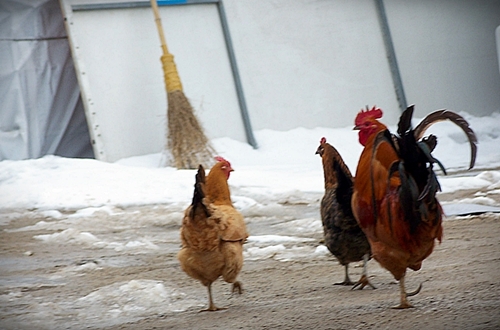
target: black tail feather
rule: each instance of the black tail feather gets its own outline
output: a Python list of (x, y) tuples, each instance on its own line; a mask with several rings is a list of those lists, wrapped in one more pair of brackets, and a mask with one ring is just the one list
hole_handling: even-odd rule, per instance
[(194, 190), (192, 202), (192, 207), (190, 213), (190, 217), (193, 218), (197, 211), (202, 210), (206, 216), (210, 215), (206, 205), (202, 202), (205, 197), (204, 187), (205, 183), (205, 171), (202, 165), (199, 166), (197, 173), (195, 177), (196, 180), (194, 186)]
[(437, 137), (431, 134), (427, 137), (425, 137), (420, 141), (426, 144), (430, 151), (431, 152), (434, 150), (437, 144)]
[(401, 136), (405, 135), (408, 132), (412, 129), (411, 121), (412, 119), (414, 109), (414, 105), (411, 105), (402, 113), (399, 120), (398, 125), (397, 133)]
[[(470, 169), (474, 166), (477, 150), (477, 138), (465, 119), (458, 114), (445, 110), (439, 110), (427, 116), (413, 129), (411, 124), (414, 106), (410, 105), (401, 115), (398, 123), (397, 134), (391, 134), (387, 131), (380, 132), (374, 141), (372, 154), (374, 156), (379, 145), (384, 142), (389, 143), (398, 155), (399, 161), (393, 163), (389, 170), (387, 181), (397, 172), (401, 181), (401, 185), (398, 192), (403, 212), (412, 232), (416, 230), (422, 219), (426, 219), (431, 211), (437, 214), (436, 219), (440, 217), (441, 212), (435, 195), (441, 188), (432, 165), (437, 164), (446, 176), (446, 171), (442, 163), (431, 155), (437, 144), (437, 138), (433, 135), (424, 138), (425, 131), (433, 124), (440, 121), (449, 120), (459, 126), (466, 133), (471, 149)], [(377, 205), (372, 197), (375, 221), (377, 221)], [(370, 173), (371, 179), (374, 180), (372, 171)], [(392, 223), (391, 213), (388, 220)], [(374, 188), (372, 184), (372, 196), (374, 193)]]
[(441, 121), (449, 120), (461, 128), (464, 132), (468, 138), (471, 150), (471, 157), (469, 169), (473, 168), (475, 163), (477, 151), (477, 143), (478, 143), (476, 135), (470, 127), (467, 121), (461, 116), (449, 110), (443, 109), (434, 112), (425, 117), (415, 128), (414, 133), (416, 140), (420, 140), (423, 136), (428, 128), (434, 124)]

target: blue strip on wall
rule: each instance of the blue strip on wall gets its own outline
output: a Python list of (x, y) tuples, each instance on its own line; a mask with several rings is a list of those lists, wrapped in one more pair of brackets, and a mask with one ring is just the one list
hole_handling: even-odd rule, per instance
[(182, 4), (186, 4), (187, 2), (187, 0), (158, 0), (157, 3), (160, 6), (177, 5)]

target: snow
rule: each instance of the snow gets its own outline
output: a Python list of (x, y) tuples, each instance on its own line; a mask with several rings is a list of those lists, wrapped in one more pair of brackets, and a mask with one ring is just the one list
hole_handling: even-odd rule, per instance
[[(160, 245), (178, 249), (179, 241), (177, 229), (170, 234), (158, 230), (143, 236), (136, 235), (133, 229), (145, 226), (180, 224), (184, 210), (191, 202), (195, 170), (178, 170), (171, 167), (161, 167), (162, 153), (119, 160), (115, 164), (86, 159), (71, 159), (52, 156), (29, 160), (0, 162), (0, 225), (5, 225), (26, 213), (37, 214), (44, 219), (33, 225), (7, 230), (11, 232), (45, 230), (50, 233), (34, 235), (34, 239), (49, 244), (75, 244), (94, 249), (107, 249), (126, 254), (158, 253)], [(335, 128), (318, 127), (314, 129), (296, 128), (286, 132), (265, 130), (255, 132), (259, 148), (227, 138), (219, 138), (212, 141), (219, 154), (229, 160), (235, 170), (229, 180), (234, 204), (255, 228), (261, 228), (260, 233), (250, 236), (244, 250), (245, 261), (256, 261), (271, 258), (281, 261), (332, 257), (325, 246), (316, 244), (312, 236), (323, 232), (319, 215), (300, 217), (285, 212), (283, 206), (289, 203), (296, 205), (317, 203), (323, 192), (323, 175), (320, 157), (314, 154), (322, 136), (337, 148), (354, 174), (362, 148), (357, 141), (357, 134), (351, 127)], [(447, 215), (500, 210), (494, 198), (500, 191), (500, 114), (484, 117), (475, 117), (465, 113), (464, 115), (476, 133), (479, 141), (476, 165), (473, 171), (466, 171), (469, 161), (470, 149), (463, 133), (455, 125), (440, 123), (430, 131), (438, 136), (438, 146), (434, 154), (448, 170), (448, 177), (438, 172), (443, 194), (466, 189), (478, 190), (473, 198), (461, 199), (442, 204)], [(51, 311), (78, 307), (80, 319), (95, 325), (91, 320), (107, 319), (108, 325), (120, 319), (134, 320), (146, 314), (181, 311), (194, 306), (204, 306), (205, 297), (186, 296), (184, 288), (178, 288), (166, 281), (139, 279), (123, 283), (114, 283), (67, 303), (58, 305), (51, 303), (35, 305), (40, 318), (50, 318)], [(54, 274), (51, 280), (38, 285), (64, 285), (57, 282), (73, 274), (96, 271), (108, 265), (99, 261), (73, 266)], [(132, 209), (137, 206), (169, 210), (159, 219)], [(0, 302), (19, 298), (15, 290), (0, 296)], [(20, 251), (30, 256), (32, 251)], [(119, 229), (121, 234), (111, 234)]]
[[(1, 204), (0, 213), (16, 210), (33, 210), (49, 218), (65, 221), (91, 217), (97, 213), (112, 215), (120, 214), (117, 208), (145, 205), (169, 204), (178, 206), (179, 211), (170, 216), (182, 217), (182, 209), (188, 206), (192, 195), (195, 170), (177, 170), (171, 167), (161, 167), (162, 153), (129, 158), (110, 163), (87, 159), (71, 159), (52, 156), (20, 161), (0, 161), (0, 188)], [(254, 150), (250, 145), (227, 138), (214, 139), (213, 143), (220, 154), (230, 161), (235, 169), (229, 181), (235, 206), (247, 215), (258, 214), (271, 215), (279, 210), (278, 203), (291, 202), (308, 203), (323, 191), (323, 178), (321, 162), (315, 151), (322, 136), (338, 149), (347, 164), (354, 173), (362, 148), (357, 140), (357, 132), (350, 127), (305, 129), (300, 127), (284, 132), (265, 130), (254, 132), (260, 147)], [(495, 207), (495, 201), (486, 195), (499, 193), (500, 183), (500, 127), (500, 112), (488, 117), (476, 117), (462, 113), (476, 132), (479, 141), (476, 165), (473, 172), (464, 172), (469, 163), (470, 151), (465, 135), (453, 124), (446, 122), (434, 125), (428, 132), (438, 135), (438, 146), (433, 154), (452, 172), (449, 176), (439, 175), (443, 194), (465, 189), (486, 190), (485, 196), (478, 196), (472, 200), (456, 201), (451, 205), (445, 203), (448, 214), (455, 214), (453, 204), (477, 204)], [(155, 244), (146, 240), (118, 243), (98, 241), (91, 233), (81, 232), (70, 226), (63, 231), (48, 235), (40, 235), (36, 238), (47, 241), (78, 241), (119, 250), (136, 247), (155, 248)], [(321, 230), (321, 222), (306, 219), (293, 225), (301, 234)], [(270, 244), (292, 239), (284, 236), (268, 235), (251, 237), (249, 241)], [(32, 230), (57, 225), (41, 222), (25, 230)], [(74, 212), (65, 216), (61, 212)], [(460, 213), (464, 207), (458, 207)]]
[[(61, 212), (75, 212), (65, 218), (88, 217), (100, 211), (112, 216), (117, 208), (145, 205), (172, 204), (184, 208), (189, 204), (192, 194), (195, 170), (178, 170), (171, 167), (161, 167), (162, 154), (158, 153), (119, 160), (115, 163), (108, 163), (87, 159), (71, 159), (52, 156), (20, 161), (0, 161), (0, 213), (16, 210), (33, 210), (53, 219), (64, 218)], [(216, 150), (233, 164), (234, 170), (229, 181), (235, 206), (247, 214), (267, 212), (272, 215), (276, 203), (291, 202), (311, 202), (308, 193), (322, 194), (323, 188), (323, 178), (321, 162), (315, 153), (319, 140), (323, 136), (338, 149), (353, 174), (362, 148), (357, 140), (357, 132), (350, 127), (305, 129), (300, 127), (285, 132), (266, 130), (254, 132), (260, 148), (254, 149), (249, 145), (226, 137), (213, 140)], [(450, 172), (450, 176), (439, 175), (442, 192), (447, 193), (466, 189), (485, 190), (492, 194), (498, 193), (500, 186), (500, 127), (500, 112), (488, 117), (475, 117), (467, 113), (460, 113), (467, 119), (477, 135), (479, 141), (476, 165), (473, 172), (464, 172), (469, 163), (470, 151), (465, 135), (453, 124), (446, 122), (435, 124), (428, 132), (438, 135), (438, 145), (434, 154)], [(494, 202), (486, 196), (479, 196), (474, 200), (465, 202), (494, 206)], [(6, 216), (0, 225), (9, 220)]]
[[(191, 197), (195, 170), (179, 170), (169, 167), (160, 167), (162, 157), (160, 153), (119, 160), (115, 163), (108, 163), (87, 159), (71, 159), (52, 156), (20, 161), (0, 161), (0, 186), (1, 210), (26, 209), (57, 214), (56, 211), (78, 211), (78, 216), (91, 215), (94, 209), (104, 206), (125, 207), (143, 205), (181, 203), (187, 205)], [(350, 169), (354, 172), (362, 148), (357, 141), (357, 133), (349, 127), (336, 129), (322, 128), (310, 129), (298, 128), (283, 132), (267, 130), (254, 132), (260, 148), (254, 149), (247, 144), (227, 138), (214, 139), (213, 143), (220, 154), (230, 161), (235, 169), (229, 181), (232, 189), (238, 192), (232, 196), (238, 208), (256, 207), (262, 199), (278, 201), (290, 198), (301, 199), (307, 191), (320, 193), (323, 189), (322, 167), (318, 156), (314, 154), (320, 138), (324, 136), (338, 149)], [(479, 138), (478, 153), (475, 169), (472, 175), (466, 173), (460, 176), (439, 176), (443, 192), (451, 192), (463, 189), (492, 189), (500, 186), (500, 150), (499, 146), (500, 134), (500, 114), (495, 114), (489, 117), (475, 117), (462, 113), (468, 119)], [(450, 172), (467, 169), (470, 152), (465, 136), (455, 125), (446, 122), (437, 124), (429, 130), (438, 136), (438, 146), (434, 154)]]

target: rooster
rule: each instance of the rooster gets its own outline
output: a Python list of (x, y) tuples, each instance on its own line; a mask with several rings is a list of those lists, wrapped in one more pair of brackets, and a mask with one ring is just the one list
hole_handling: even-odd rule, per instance
[(436, 163), (446, 175), (444, 167), (431, 153), (438, 142), (434, 135), (423, 138), (426, 129), (438, 121), (449, 120), (458, 125), (467, 135), (471, 148), (470, 168), (474, 166), (476, 155), (476, 136), (465, 120), (457, 114), (447, 110), (440, 110), (430, 114), (413, 130), (411, 123), (414, 107), (410, 106), (402, 113), (398, 125), (397, 134), (391, 134), (385, 125), (376, 120), (382, 117), (382, 109), (374, 108), (359, 112), (355, 120), (355, 129), (359, 131), (359, 141), (364, 147), (358, 163), (352, 199), (352, 209), (355, 217), (370, 242), (373, 257), (399, 281), (400, 291), (400, 305), (395, 307), (400, 309), (412, 307), (406, 298), (419, 293), (421, 285), (412, 293), (405, 292), (405, 279), (406, 269), (419, 270), (424, 259), (432, 253), (436, 240), (441, 242), (443, 233), (442, 224), (442, 209), (435, 195), (441, 189), (433, 168)]
[[(352, 289), (358, 287), (362, 290), (367, 284), (374, 289), (376, 288), (368, 281), (367, 272), (367, 263), (371, 255), (369, 242), (354, 218), (351, 207), (351, 199), (353, 188), (353, 178), (349, 169), (336, 149), (325, 140), (327, 139), (323, 137), (316, 152), (322, 158), (325, 186), (325, 193), (321, 201), (320, 210), (324, 233), (324, 238), (325, 244), (330, 252), (336, 257), (340, 264), (344, 266), (345, 274), (344, 282), (334, 283), (337, 285), (354, 285)], [(356, 283), (351, 282), (348, 271), (349, 263), (355, 262), (363, 260), (363, 272), (360, 280)]]
[(181, 235), (182, 247), (178, 254), (178, 259), (184, 272), (193, 278), (198, 280), (208, 288), (209, 305), (206, 311), (212, 311), (221, 310), (213, 302), (211, 284), (221, 276), (227, 282), (232, 284), (232, 292), (242, 293), (242, 284), (236, 280), (243, 264), (243, 244), (248, 236), (243, 217), (232, 205), (229, 187), (227, 181), (233, 170), (230, 163), (221, 157), (216, 157), (217, 162), (206, 177), (204, 168), (200, 164), (196, 177), (195, 187), (192, 202), (185, 212), (180, 233)]

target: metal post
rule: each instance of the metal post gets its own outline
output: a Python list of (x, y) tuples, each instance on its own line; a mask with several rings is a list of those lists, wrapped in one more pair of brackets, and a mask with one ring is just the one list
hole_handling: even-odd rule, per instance
[(398, 103), (402, 113), (407, 107), (407, 103), (405, 95), (402, 81), (398, 65), (390, 31), (383, 1), (384, 0), (375, 0), (376, 7), (385, 47), (386, 53), (388, 60), (390, 68), (392, 78)]
[(234, 52), (233, 47), (226, 16), (222, 0), (218, 1), (218, 7), (220, 19), (225, 40), (234, 80), (243, 121), (246, 135), (248, 143), (256, 150), (258, 146), (253, 134), (244, 95), (238, 68), (237, 67), (236, 58)]

